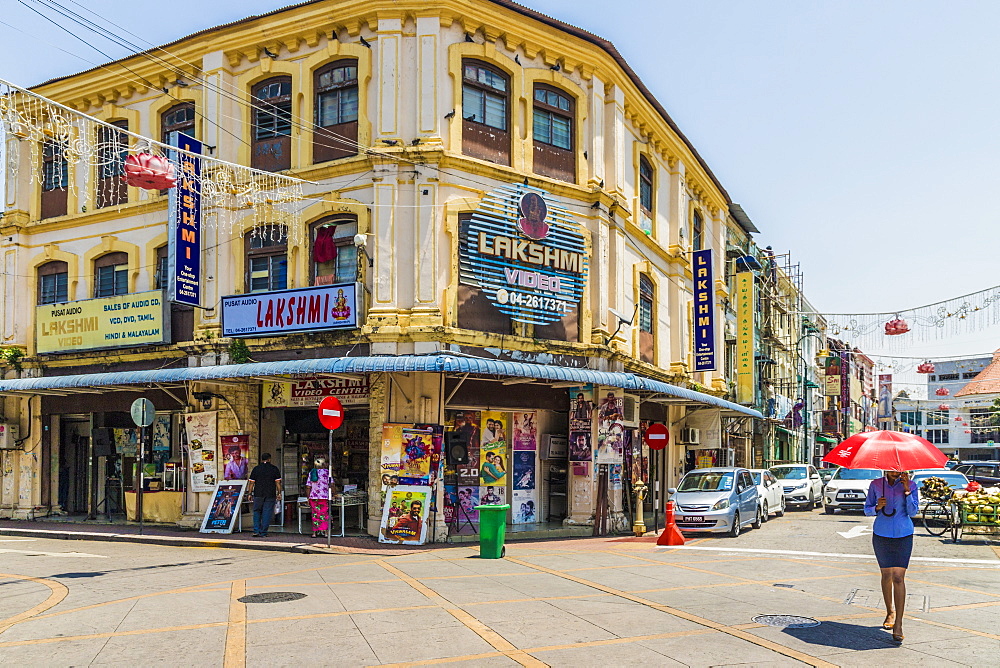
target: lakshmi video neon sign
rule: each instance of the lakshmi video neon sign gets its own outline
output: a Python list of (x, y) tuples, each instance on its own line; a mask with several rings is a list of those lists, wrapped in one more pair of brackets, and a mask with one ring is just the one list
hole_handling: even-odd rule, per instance
[(588, 270), (585, 239), (577, 224), (566, 210), (558, 205), (547, 192), (527, 186), (517, 185), (500, 188), (486, 195), (478, 209), (460, 231), (460, 279), (463, 284), (477, 286), (498, 309), (515, 321), (533, 324), (548, 324), (559, 320), (574, 311), (581, 300)]

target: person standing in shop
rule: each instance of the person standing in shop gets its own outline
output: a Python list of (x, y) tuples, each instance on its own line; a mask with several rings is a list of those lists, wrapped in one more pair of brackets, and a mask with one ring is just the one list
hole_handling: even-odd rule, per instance
[(331, 483), (325, 457), (320, 457), (315, 460), (315, 466), (309, 473), (307, 483), (309, 494), (309, 500), (313, 529), (313, 537), (318, 537), (328, 532), (330, 515)]
[(253, 537), (266, 537), (269, 526), (273, 517), (276, 500), (282, 490), (280, 470), (270, 462), (272, 456), (268, 453), (262, 453), (260, 462), (250, 473), (247, 493), (253, 496)]

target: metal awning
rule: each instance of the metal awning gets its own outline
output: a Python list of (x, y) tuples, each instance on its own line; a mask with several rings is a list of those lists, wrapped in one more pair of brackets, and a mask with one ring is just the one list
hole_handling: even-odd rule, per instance
[(836, 444), (840, 442), (837, 439), (823, 434), (817, 434), (815, 437), (816, 440), (819, 441), (832, 444)]
[(344, 376), (353, 374), (427, 372), (444, 374), (526, 378), (567, 387), (566, 383), (589, 384), (617, 387), (643, 394), (648, 400), (675, 405), (707, 405), (721, 408), (724, 415), (743, 415), (761, 418), (761, 412), (706, 394), (630, 373), (604, 371), (520, 362), (495, 360), (447, 353), (436, 353), (428, 355), (342, 357), (180, 368), (27, 378), (0, 381), (0, 393), (17, 394), (55, 394), (93, 391), (93, 388), (133, 390), (143, 387), (160, 387), (189, 382), (248, 381), (293, 381), (295, 376)]

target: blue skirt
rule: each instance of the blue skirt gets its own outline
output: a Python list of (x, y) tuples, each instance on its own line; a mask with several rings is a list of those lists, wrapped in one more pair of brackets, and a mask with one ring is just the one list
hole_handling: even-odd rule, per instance
[(873, 534), (872, 541), (874, 552), (880, 568), (908, 568), (913, 544), (913, 535), (897, 538), (889, 538)]

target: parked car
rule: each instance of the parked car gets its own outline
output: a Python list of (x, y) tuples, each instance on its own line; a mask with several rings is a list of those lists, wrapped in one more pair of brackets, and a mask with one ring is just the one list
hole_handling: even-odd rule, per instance
[[(969, 479), (963, 473), (945, 468), (939, 469), (923, 469), (913, 471), (911, 478), (916, 484), (919, 491), (923, 481), (932, 477), (943, 478), (952, 490), (965, 489), (969, 483)], [(932, 500), (927, 498), (921, 493), (919, 504), (921, 510)]]
[(862, 510), (867, 496), (871, 481), (883, 476), (883, 471), (879, 469), (855, 469), (839, 468), (827, 484), (824, 490), (824, 512), (831, 515), (837, 510)]
[(1000, 485), (1000, 463), (985, 461), (983, 462), (965, 462), (954, 468), (954, 470), (964, 474), (971, 480), (975, 480), (984, 486), (989, 487)]
[(822, 502), (822, 481), (816, 467), (806, 464), (782, 464), (773, 466), (769, 469), (782, 484), (787, 505), (801, 507), (808, 509), (818, 507)]
[(818, 469), (822, 482), (822, 486), (824, 490), (829, 481), (834, 475), (837, 471), (839, 467), (829, 467)]
[(757, 487), (762, 519), (766, 522), (772, 512), (779, 517), (784, 515), (786, 505), (782, 486), (770, 471), (766, 469), (752, 469), (750, 472)]
[(757, 488), (748, 469), (736, 467), (715, 467), (690, 470), (671, 493), (675, 506), (675, 519), (678, 526), (684, 532), (728, 533), (731, 537), (737, 537), (745, 524), (758, 529), (762, 523)]

